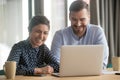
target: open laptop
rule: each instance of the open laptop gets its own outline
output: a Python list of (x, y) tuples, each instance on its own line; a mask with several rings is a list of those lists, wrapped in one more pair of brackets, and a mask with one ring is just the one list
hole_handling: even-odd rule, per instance
[(59, 68), (60, 72), (58, 73), (53, 73), (54, 76), (62, 76), (60, 77), (65, 76), (83, 76), (88, 75), (86, 76), (95, 75), (100, 75), (102, 72), (103, 56), (103, 54), (104, 50), (103, 45), (65, 45), (61, 47), (60, 62), (60, 70)]

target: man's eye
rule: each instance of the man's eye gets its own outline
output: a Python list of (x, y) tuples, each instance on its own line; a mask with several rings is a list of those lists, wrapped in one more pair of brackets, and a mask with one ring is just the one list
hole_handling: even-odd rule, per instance
[(80, 21), (85, 21), (87, 19), (85, 18), (81, 18)]

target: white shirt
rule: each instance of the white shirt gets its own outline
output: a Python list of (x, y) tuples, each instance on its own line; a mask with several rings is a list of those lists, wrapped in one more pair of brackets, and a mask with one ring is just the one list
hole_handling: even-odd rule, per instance
[(60, 47), (63, 45), (95, 45), (100, 44), (104, 45), (104, 57), (103, 64), (103, 68), (106, 68), (108, 62), (108, 58), (109, 54), (107, 41), (103, 30), (102, 28), (96, 25), (88, 24), (87, 26), (87, 30), (85, 35), (84, 36), (80, 38), (76, 35), (74, 33), (71, 26), (70, 27), (66, 27), (65, 29), (60, 30), (55, 33), (52, 43), (51, 49), (51, 53), (53, 53), (57, 59), (58, 62), (60, 62)]

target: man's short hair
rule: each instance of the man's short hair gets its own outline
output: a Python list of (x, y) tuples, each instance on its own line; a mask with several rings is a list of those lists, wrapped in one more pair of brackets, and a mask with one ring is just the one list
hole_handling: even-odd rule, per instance
[(71, 11), (76, 12), (81, 11), (83, 9), (87, 9), (88, 11), (88, 4), (82, 0), (77, 0), (73, 2), (72, 2), (69, 9), (70, 13)]

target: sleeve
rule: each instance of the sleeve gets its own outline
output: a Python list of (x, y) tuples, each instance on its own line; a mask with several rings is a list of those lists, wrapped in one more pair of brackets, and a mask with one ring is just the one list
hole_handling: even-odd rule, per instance
[(22, 65), (18, 65), (17, 67), (16, 74), (19, 75), (33, 75), (34, 73), (34, 69), (29, 69)]
[(61, 31), (57, 31), (54, 36), (52, 41), (51, 50), (51, 55), (52, 53), (57, 60), (57, 62), (60, 62), (60, 47), (61, 47), (63, 43), (62, 44), (63, 40), (62, 42), (62, 36)]
[(8, 57), (7, 61), (16, 61), (18, 65), (18, 63), (20, 58), (21, 52), (20, 48), (16, 45), (18, 44), (15, 44), (12, 48), (12, 49)]
[(12, 48), (12, 49), (9, 56), (8, 57), (7, 61), (16, 61), (17, 65), (16, 63), (16, 74), (19, 75), (24, 75), (33, 74), (34, 70), (35, 69), (29, 69), (24, 66), (21, 64), (19, 64), (21, 56), (21, 55), (24, 50), (22, 50), (22, 46), (21, 48), (19, 44), (15, 44)]
[(45, 61), (47, 65), (49, 65), (54, 68), (54, 72), (59, 72), (59, 63), (58, 63), (56, 58), (55, 58), (53, 54), (51, 54), (49, 50), (45, 45), (44, 51), (45, 49), (44, 54), (45, 54), (44, 58), (45, 56)]
[(104, 51), (103, 64), (103, 69), (106, 69), (108, 63), (109, 51), (107, 42), (105, 34), (103, 29), (101, 28), (100, 28), (96, 31), (95, 40), (95, 44), (103, 44), (104, 46)]

